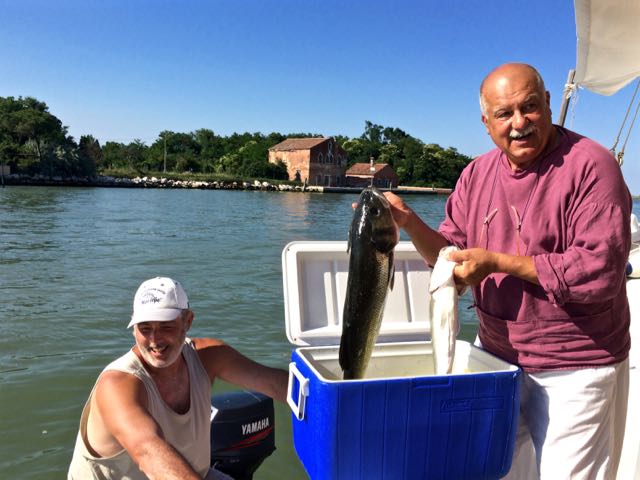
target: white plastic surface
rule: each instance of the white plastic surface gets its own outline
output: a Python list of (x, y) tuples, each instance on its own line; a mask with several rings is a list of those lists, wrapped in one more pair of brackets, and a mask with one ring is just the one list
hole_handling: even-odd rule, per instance
[[(431, 342), (404, 342), (398, 343), (376, 344), (364, 378), (355, 381), (398, 378), (435, 376), (432, 357), (433, 353)], [(456, 352), (453, 365), (452, 374), (457, 375), (474, 374), (486, 372), (509, 371), (515, 371), (519, 368), (512, 365), (465, 341), (460, 340), (456, 341)], [(324, 347), (302, 347), (297, 349), (298, 354), (311, 369), (317, 378), (324, 382), (344, 382), (338, 359), (339, 348), (334, 345)]]
[[(304, 416), (306, 404), (306, 399), (309, 394), (309, 379), (305, 378), (299, 370), (294, 362), (289, 363), (289, 374), (287, 394), (287, 403), (298, 420), (302, 420)], [(298, 381), (299, 386), (297, 404), (293, 397), (293, 390), (294, 380)]]
[[(286, 331), (289, 342), (299, 346), (339, 345), (342, 331), (342, 314), (347, 284), (349, 259), (346, 241), (299, 241), (286, 244), (282, 254), (284, 300)], [(430, 323), (428, 309), (428, 287), (431, 269), (421, 257), (411, 242), (401, 242), (396, 246), (394, 256), (395, 272), (393, 289), (388, 292), (380, 333), (376, 343), (416, 341), (430, 340)]]

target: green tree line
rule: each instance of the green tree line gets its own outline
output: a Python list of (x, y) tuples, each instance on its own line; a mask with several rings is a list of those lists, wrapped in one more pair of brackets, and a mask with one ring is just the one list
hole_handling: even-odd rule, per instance
[[(31, 97), (0, 97), (0, 162), (10, 166), (12, 173), (41, 174), (51, 176), (75, 176), (90, 177), (116, 171), (133, 174), (172, 173), (191, 173), (232, 176), (242, 178), (288, 179), (285, 164), (272, 164), (268, 162), (268, 149), (289, 137), (321, 137), (317, 134), (303, 133), (282, 134), (274, 132), (267, 135), (260, 133), (234, 133), (228, 136), (221, 136), (206, 128), (187, 133), (164, 130), (150, 146), (137, 138), (128, 144), (108, 141), (102, 145), (91, 135), (82, 135), (78, 141), (68, 134), (68, 129), (49, 109), (46, 103)], [(398, 128), (384, 127), (366, 120), (363, 134), (355, 139), (339, 135), (334, 138), (348, 154), (349, 166), (357, 162), (367, 162), (373, 156), (377, 163), (389, 163), (399, 176), (401, 185), (453, 187), (461, 171), (472, 160), (452, 147), (445, 149), (436, 144), (426, 144)]]

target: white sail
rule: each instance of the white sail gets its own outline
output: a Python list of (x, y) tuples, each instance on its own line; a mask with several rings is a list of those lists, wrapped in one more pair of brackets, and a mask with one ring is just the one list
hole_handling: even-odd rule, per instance
[(612, 95), (632, 81), (640, 75), (640, 0), (574, 0), (577, 32), (577, 62), (574, 82), (579, 86), (602, 95)]

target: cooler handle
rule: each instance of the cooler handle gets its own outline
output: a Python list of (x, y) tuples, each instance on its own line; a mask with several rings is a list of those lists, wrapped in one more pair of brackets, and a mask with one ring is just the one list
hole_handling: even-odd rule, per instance
[[(287, 392), (287, 403), (298, 420), (302, 420), (304, 417), (306, 403), (306, 399), (309, 395), (309, 379), (305, 378), (299, 370), (294, 362), (289, 363), (289, 378)], [(296, 377), (299, 383), (298, 398), (297, 405), (292, 398), (294, 377)]]

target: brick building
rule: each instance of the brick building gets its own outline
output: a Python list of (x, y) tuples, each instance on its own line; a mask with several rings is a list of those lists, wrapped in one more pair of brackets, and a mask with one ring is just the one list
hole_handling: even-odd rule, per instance
[(354, 163), (346, 172), (346, 185), (350, 187), (365, 187), (371, 184), (371, 180), (373, 176), (373, 183), (376, 187), (387, 188), (394, 188), (398, 186), (399, 178), (391, 166), (385, 163), (373, 164), (374, 171), (372, 172), (370, 163)]
[(309, 185), (328, 186), (345, 186), (345, 173), (347, 161), (347, 154), (335, 141), (332, 137), (324, 138), (289, 138), (269, 149), (269, 162), (274, 163), (281, 161), (287, 166), (290, 180), (295, 181), (305, 182)]

